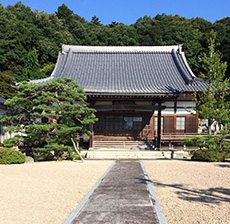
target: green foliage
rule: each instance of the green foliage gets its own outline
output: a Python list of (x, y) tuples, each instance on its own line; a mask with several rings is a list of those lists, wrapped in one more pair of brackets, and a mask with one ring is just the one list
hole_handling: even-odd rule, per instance
[(66, 22), (63, 20), (58, 18), (56, 14), (48, 14), (45, 12), (41, 12), (35, 11), (35, 23), (37, 27), (39, 34), (39, 40), (35, 43), (39, 46), (35, 48), (39, 51), (39, 59), (40, 67), (44, 67), (46, 64), (51, 63), (56, 63), (57, 57), (60, 50), (61, 44), (77, 44), (74, 40), (73, 36), (68, 29), (68, 26), (64, 24)]
[(16, 80), (22, 80), (27, 78), (23, 73), (23, 69), (25, 65), (27, 59), (27, 55), (30, 50), (35, 47), (39, 39), (38, 30), (34, 22), (35, 16), (29, 7), (25, 7), (20, 1), (13, 6), (8, 5), (5, 9), (0, 5), (0, 49), (0, 71), (9, 71), (13, 73)]
[(218, 149), (220, 143), (223, 139), (218, 136), (205, 135), (203, 136), (197, 136), (187, 137), (182, 141), (181, 145), (188, 145), (197, 146), (201, 149), (204, 148), (212, 150)]
[(44, 161), (52, 161), (54, 160), (54, 156), (50, 151), (46, 151), (38, 152), (36, 150), (32, 153), (32, 157), (33, 157), (35, 162)]
[[(69, 158), (69, 154), (71, 154), (68, 152), (73, 152), (72, 147), (68, 146), (60, 145), (56, 143), (51, 143), (53, 144), (45, 145), (44, 148), (37, 148), (36, 147), (35, 152), (46, 153), (50, 152), (52, 154), (53, 151), (53, 159), (58, 160), (63, 159), (67, 159)], [(66, 152), (68, 153), (65, 153)]]
[(14, 149), (2, 148), (0, 150), (0, 164), (20, 164), (25, 162), (25, 158), (24, 154), (20, 153), (22, 152), (16, 151)]
[(14, 81), (14, 77), (8, 75), (4, 73), (1, 73), (0, 71), (0, 96), (4, 98), (5, 99), (11, 98), (16, 95), (16, 90), (11, 86), (13, 81)]
[(71, 10), (63, 3), (61, 7), (60, 5), (58, 8), (58, 12), (57, 10), (56, 14), (59, 19), (62, 19), (66, 21), (67, 23), (68, 21), (71, 17), (73, 15), (73, 11)]
[[(54, 144), (50, 145), (47, 145), (43, 148), (38, 148), (33, 151), (33, 156), (35, 159), (35, 161), (48, 161), (64, 159), (65, 160), (80, 160), (80, 158), (79, 156), (75, 151), (73, 147), (60, 145)], [(81, 152), (81, 148), (79, 148), (78, 151)]]
[(207, 81), (208, 85), (207, 89), (203, 89), (201, 94), (199, 93), (195, 93), (194, 98), (196, 105), (196, 111), (200, 117), (208, 119), (209, 123), (208, 122), (209, 130), (209, 134), (211, 134), (211, 124), (216, 120), (220, 125), (229, 115), (230, 102), (226, 100), (228, 95), (229, 95), (229, 91), (226, 90), (229, 84), (230, 79), (226, 78), (225, 80), (225, 74), (227, 67), (227, 63), (221, 61), (223, 55), (219, 51), (215, 51), (215, 46), (216, 34), (212, 29), (211, 34), (209, 41), (209, 54), (204, 53), (199, 59), (202, 65), (202, 72), (200, 73), (200, 77)]
[(46, 65), (41, 69), (40, 70), (39, 72), (43, 74), (48, 77), (49, 76), (50, 76), (54, 69), (55, 65), (54, 63), (50, 63)]
[[(133, 45), (138, 46), (183, 44), (187, 59), (193, 71), (197, 74), (200, 72), (200, 63), (197, 59), (204, 50), (207, 54), (207, 41), (209, 37), (210, 30), (213, 29), (218, 32), (217, 40), (220, 44), (217, 49), (223, 54), (223, 59), (230, 65), (230, 18), (228, 17), (217, 21), (213, 24), (201, 18), (197, 18), (187, 19), (183, 17), (163, 14), (157, 15), (153, 18), (149, 16), (144, 16), (138, 19), (134, 24), (128, 25), (114, 21), (107, 25), (103, 25), (96, 16), (93, 16), (91, 21), (87, 21), (83, 18), (76, 14), (64, 4), (59, 6), (56, 13), (47, 14), (46, 12), (33, 11), (18, 1), (14, 6), (7, 6), (5, 9), (0, 3), (0, 71), (9, 71), (10, 75), (15, 77), (16, 81), (23, 81), (28, 79), (45, 77), (44, 73), (38, 71), (50, 63), (56, 63), (57, 57), (60, 50), (61, 44), (66, 44), (110, 46), (122, 46)], [(230, 77), (230, 67), (228, 65), (227, 77)], [(37, 68), (29, 68), (35, 63)], [(35, 55), (34, 49), (38, 50)]]
[(225, 158), (229, 158), (230, 152), (230, 143), (229, 139), (230, 131), (230, 123), (226, 124), (223, 130), (221, 130), (219, 135), (215, 136), (210, 135), (198, 136), (194, 136), (183, 139), (185, 140), (180, 144), (185, 145), (189, 145), (198, 146), (200, 150), (195, 150), (191, 151), (193, 160), (202, 161), (216, 162), (220, 162), (225, 160)]
[(94, 123), (97, 119), (94, 114), (95, 110), (87, 107), (85, 103), (86, 97), (84, 94), (84, 90), (75, 82), (71, 79), (67, 78), (61, 79), (59, 78), (42, 85), (38, 85), (34, 83), (26, 82), (19, 84), (18, 89), (18, 93), (16, 97), (7, 100), (5, 104), (9, 106), (8, 111), (3, 116), (0, 121), (1, 122), (9, 125), (8, 131), (17, 133), (21, 133), (22, 143), (26, 147), (27, 153), (38, 152), (49, 152), (53, 153), (55, 159), (59, 159), (63, 157), (64, 152), (71, 151), (72, 147), (71, 137), (72, 138), (76, 139), (76, 133), (83, 135), (91, 135), (91, 133), (86, 127), (89, 123)]
[(200, 161), (215, 162), (223, 162), (225, 158), (225, 153), (221, 151), (212, 150), (204, 149), (199, 149), (201, 150), (193, 151), (192, 154), (192, 160)]
[(100, 25), (101, 21), (100, 23), (98, 16), (97, 18), (96, 15), (94, 15), (91, 20), (91, 24), (92, 23), (96, 25)]
[(22, 141), (22, 140), (21, 136), (15, 136), (4, 140), (3, 142), (3, 146), (7, 148), (10, 148), (14, 146), (19, 146)]
[(34, 47), (33, 50), (29, 51), (27, 55), (27, 59), (25, 64), (24, 73), (29, 79), (34, 79), (33, 75), (32, 74), (36, 72), (38, 72), (39, 65), (38, 58), (38, 52)]
[[(68, 159), (71, 160), (81, 160), (81, 159), (78, 154), (77, 154), (75, 150), (73, 150), (73, 147), (68, 153)], [(81, 152), (82, 148), (80, 148), (78, 149), (79, 153)], [(84, 160), (84, 156), (82, 154), (82, 156)]]
[(230, 76), (230, 39), (230, 17), (226, 17), (220, 20), (217, 20), (214, 24), (214, 28), (217, 33), (217, 40), (220, 44), (218, 47), (218, 48), (221, 52), (223, 55), (223, 60), (228, 62), (227, 75), (229, 78)]

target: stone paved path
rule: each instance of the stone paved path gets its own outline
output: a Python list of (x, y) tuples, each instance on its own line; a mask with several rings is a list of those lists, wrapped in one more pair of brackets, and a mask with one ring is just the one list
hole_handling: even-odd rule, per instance
[(150, 224), (158, 224), (159, 222), (153, 206), (154, 200), (150, 196), (145, 179), (144, 174), (139, 161), (133, 160), (121, 160), (116, 162), (116, 163), (102, 181), (98, 187), (91, 196), (86, 204), (76, 218), (72, 222), (72, 224), (105, 224), (121, 224), (126, 223), (128, 224), (133, 223), (137, 224), (141, 223)]

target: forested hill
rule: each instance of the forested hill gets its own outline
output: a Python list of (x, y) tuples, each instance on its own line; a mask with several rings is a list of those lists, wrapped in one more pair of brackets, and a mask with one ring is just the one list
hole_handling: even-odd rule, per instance
[(11, 80), (7, 75), (13, 76), (18, 81), (41, 78), (49, 76), (54, 67), (58, 54), (61, 49), (61, 44), (78, 45), (96, 45), (115, 46), (122, 45), (126, 46), (139, 45), (143, 46), (154, 45), (172, 45), (183, 44), (183, 48), (189, 63), (195, 74), (199, 74), (199, 65), (198, 58), (205, 50), (207, 53), (207, 42), (211, 28), (218, 32), (217, 41), (220, 43), (217, 48), (223, 53), (223, 60), (228, 62), (228, 69), (227, 76), (230, 77), (230, 19), (229, 17), (216, 21), (214, 24), (201, 18), (184, 19), (184, 17), (168, 15), (157, 15), (153, 18), (149, 16), (144, 16), (131, 25), (126, 25), (122, 23), (113, 21), (107, 25), (101, 24), (99, 19), (95, 15), (91, 21), (87, 21), (82, 17), (76, 14), (64, 4), (58, 7), (56, 13), (48, 14), (45, 12), (33, 11), (28, 7), (19, 2), (13, 6), (3, 7), (0, 3), (0, 72), (1, 70), (0, 82), (4, 82), (4, 79)]

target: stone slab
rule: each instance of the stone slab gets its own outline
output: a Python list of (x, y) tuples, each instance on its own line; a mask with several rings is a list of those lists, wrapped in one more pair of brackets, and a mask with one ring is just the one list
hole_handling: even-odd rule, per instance
[(141, 223), (152, 224), (157, 224), (159, 223), (154, 206), (155, 201), (151, 197), (147, 187), (144, 174), (139, 161), (137, 160), (118, 160), (116, 163), (105, 177), (91, 196), (86, 204), (72, 222), (72, 224), (101, 223), (101, 224), (108, 223), (113, 224), (133, 223), (137, 224)]

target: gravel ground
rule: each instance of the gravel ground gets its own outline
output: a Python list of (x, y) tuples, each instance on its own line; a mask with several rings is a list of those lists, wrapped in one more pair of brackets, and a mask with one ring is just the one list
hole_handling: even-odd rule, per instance
[[(32, 224), (30, 223), (43, 224), (50, 223), (55, 224), (62, 223), (75, 208), (112, 163), (112, 161), (84, 161), (86, 163), (65, 161), (63, 162), (47, 162), (17, 165), (0, 165), (0, 223), (19, 224)], [(230, 224), (230, 163), (207, 163), (186, 161), (170, 160), (150, 160), (143, 162), (153, 186), (163, 211), (169, 224), (194, 224)]]
[(84, 163), (78, 162), (65, 161), (63, 162), (45, 162), (17, 165), (0, 165), (0, 224), (43, 224), (50, 223), (54, 224), (63, 223), (68, 216), (75, 208), (112, 163), (112, 161), (85, 161)]
[(186, 161), (170, 160), (153, 160), (151, 161), (143, 161), (144, 165), (149, 177), (152, 182), (154, 190), (160, 203), (162, 209), (169, 224), (224, 224), (230, 223), (230, 163), (210, 163)]

